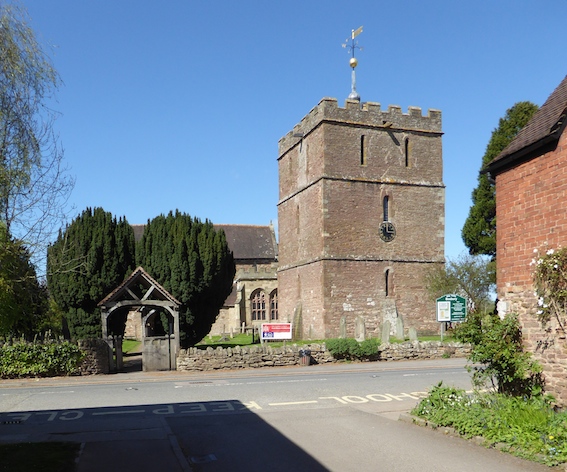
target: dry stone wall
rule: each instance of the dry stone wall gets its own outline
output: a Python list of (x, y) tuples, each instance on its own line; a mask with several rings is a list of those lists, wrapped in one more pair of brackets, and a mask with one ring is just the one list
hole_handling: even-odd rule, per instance
[[(228, 369), (237, 369), (301, 365), (306, 363), (304, 358), (306, 350), (310, 351), (310, 364), (318, 364), (338, 362), (326, 348), (324, 344), (312, 344), (307, 346), (300, 346), (294, 345), (275, 348), (268, 345), (261, 346), (225, 348), (214, 348), (201, 349), (197, 348), (181, 349), (177, 359), (177, 371), (204, 371)], [(470, 352), (470, 346), (457, 343), (421, 342), (415, 342), (396, 343), (378, 346), (377, 360), (393, 361), (398, 360), (434, 359), (449, 357), (466, 357)]]
[(80, 371), (81, 375), (104, 374), (108, 374), (110, 371), (110, 359), (111, 353), (108, 345), (103, 339), (92, 339), (88, 340), (81, 340), (78, 344), (81, 350), (85, 352), (85, 358), (82, 363)]

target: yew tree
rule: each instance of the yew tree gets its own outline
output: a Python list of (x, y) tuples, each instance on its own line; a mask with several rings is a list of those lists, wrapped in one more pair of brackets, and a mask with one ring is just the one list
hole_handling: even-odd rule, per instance
[(180, 316), (180, 342), (182, 347), (188, 347), (201, 340), (210, 330), (225, 300), (231, 292), (235, 271), (233, 255), (228, 246), (224, 232), (215, 230), (213, 224), (207, 220), (203, 222), (186, 214), (177, 211), (166, 216), (161, 215), (149, 221), (145, 227), (143, 236), (136, 246), (136, 257), (137, 265), (142, 267), (182, 304)]
[(117, 219), (101, 208), (88, 208), (77, 216), (65, 230), (60, 232), (56, 241), (48, 248), (47, 261), (47, 278), (50, 294), (64, 314), (72, 338), (89, 338), (101, 336), (101, 315), (97, 304), (134, 270), (135, 246), (133, 230), (125, 218)]

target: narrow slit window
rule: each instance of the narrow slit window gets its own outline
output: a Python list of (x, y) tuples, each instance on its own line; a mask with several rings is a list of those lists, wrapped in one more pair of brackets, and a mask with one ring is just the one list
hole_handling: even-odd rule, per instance
[(383, 221), (389, 221), (389, 198), (388, 196), (384, 196), (383, 201)]
[(390, 271), (388, 268), (385, 272), (385, 295), (388, 296), (389, 296), (389, 281)]
[(361, 135), (360, 142), (360, 164), (363, 166), (367, 165), (367, 140), (365, 135)]
[(405, 166), (406, 168), (409, 167), (409, 140), (407, 137), (404, 142), (404, 144)]

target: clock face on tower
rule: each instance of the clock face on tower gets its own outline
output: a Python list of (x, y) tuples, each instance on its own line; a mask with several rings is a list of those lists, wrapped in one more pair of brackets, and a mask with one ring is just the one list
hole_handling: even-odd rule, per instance
[(396, 234), (396, 230), (394, 224), (388, 221), (383, 221), (380, 226), (379, 233), (380, 231), (380, 236), (383, 241), (388, 242), (392, 241), (395, 238)]

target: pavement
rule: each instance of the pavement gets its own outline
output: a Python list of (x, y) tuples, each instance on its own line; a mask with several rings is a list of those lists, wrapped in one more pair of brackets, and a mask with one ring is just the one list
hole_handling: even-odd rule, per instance
[[(68, 429), (69, 423), (65, 424), (66, 430), (57, 431), (52, 423), (49, 430), (43, 432), (40, 425), (34, 432), (33, 441), (65, 441), (81, 443), (81, 449), (77, 461), (77, 472), (141, 472), (145, 471), (174, 472), (278, 470), (321, 472), (329, 470), (323, 466), (321, 458), (334, 453), (325, 442), (332, 443), (332, 428), (322, 434), (328, 436), (326, 441), (305, 448), (298, 447), (300, 440), (282, 431), (273, 447), (283, 455), (279, 468), (274, 462), (261, 465), (265, 459), (251, 457), (238, 467), (228, 469), (205, 454), (201, 456), (188, 456), (187, 449), (203, 436), (210, 422), (223, 422), (224, 432), (206, 439), (225, 446), (231, 442), (247, 441), (245, 429), (256, 430), (257, 442), (268, 434), (266, 425), (259, 421), (241, 425), (231, 424), (239, 420), (235, 414), (196, 418), (188, 428), (187, 420), (157, 415), (138, 416), (125, 414), (122, 418), (91, 423), (88, 431)], [(392, 421), (392, 417), (361, 415), (369, 425), (367, 431), (375, 430), (377, 448), (392, 447), (392, 464), (382, 455), (375, 468), (368, 466), (357, 470), (420, 471), (484, 472), (488, 470), (541, 472), (552, 469), (505, 455), (497, 451), (487, 449), (460, 438), (452, 437), (445, 431), (437, 431), (411, 424), (407, 414), (402, 414), (403, 421)], [(190, 373), (172, 371), (168, 372), (127, 372), (107, 376), (67, 377), (59, 378), (2, 380), (2, 389), (35, 386), (65, 386), (81, 384), (132, 383), (187, 379)], [(247, 371), (246, 375), (264, 376), (272, 370), (280, 375), (285, 371), (295, 374), (307, 373), (311, 368), (270, 368)], [(242, 371), (199, 373), (208, 379), (242, 376)], [(0, 422), (0, 442), (17, 442), (30, 441), (29, 437), (3, 434)], [(299, 419), (294, 428), (308, 430), (314, 419), (308, 416), (317, 412), (306, 412), (304, 425)], [(350, 364), (343, 369), (362, 371), (377, 368), (368, 364)], [(294, 455), (295, 465), (293, 469), (281, 465), (285, 458)], [(354, 453), (359, 432), (354, 431), (348, 455)], [(323, 372), (341, 367), (335, 366), (317, 366)], [(401, 364), (388, 363), (384, 368), (399, 369)], [(428, 458), (417, 460), (421, 466), (415, 469), (416, 457)], [(336, 471), (353, 470), (346, 465)], [(231, 453), (242, 455), (242, 450), (238, 448)]]

